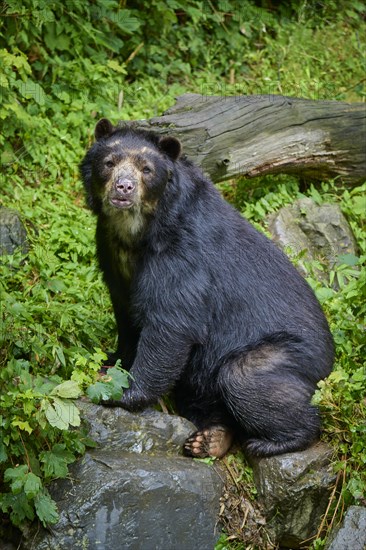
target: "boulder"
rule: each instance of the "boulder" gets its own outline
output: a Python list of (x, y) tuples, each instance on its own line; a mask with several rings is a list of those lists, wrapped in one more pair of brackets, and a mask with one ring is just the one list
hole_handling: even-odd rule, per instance
[(27, 232), (18, 212), (8, 208), (0, 207), (0, 255), (11, 254), (19, 247), (24, 255), (28, 252)]
[(365, 550), (366, 546), (366, 508), (359, 506), (351, 506), (347, 511), (340, 527), (336, 529), (326, 547), (326, 550)]
[[(281, 208), (277, 213), (269, 217), (269, 229), (274, 241), (291, 254), (297, 255), (304, 251), (304, 256), (298, 261), (298, 270), (306, 276), (307, 270), (304, 264), (304, 260), (309, 261), (320, 260), (326, 263), (327, 271), (334, 267), (340, 255), (351, 254), (357, 255), (356, 242), (350, 227), (338, 205), (330, 204), (317, 205), (311, 198), (303, 198), (296, 201), (291, 205)], [(328, 278), (328, 274), (319, 271), (318, 276)]]
[(223, 483), (218, 469), (180, 455), (182, 442), (192, 431), (193, 425), (184, 419), (149, 410), (137, 415), (132, 414), (119, 408), (106, 408), (88, 403), (81, 403), (83, 415), (89, 425), (91, 435), (99, 445), (98, 449), (89, 452), (81, 459), (70, 467), (70, 477), (53, 483), (50, 488), (51, 497), (56, 501), (60, 515), (60, 521), (49, 531), (34, 526), (25, 536), (23, 547), (28, 550), (64, 549), (113, 550), (120, 548), (127, 550), (180, 550), (184, 548), (213, 549), (220, 533), (217, 524)]
[(260, 459), (253, 462), (254, 479), (258, 490), (258, 494), (266, 518), (268, 531), (272, 539), (276, 541), (281, 547), (294, 549), (300, 547), (302, 542), (312, 537), (316, 534), (327, 506), (336, 477), (332, 471), (331, 460), (333, 451), (325, 443), (318, 443), (304, 451)]
[(114, 550), (118, 548), (137, 550), (181, 550), (185, 548), (213, 549), (219, 533), (215, 533), (221, 490), (220, 479), (212, 468), (181, 457), (152, 456), (104, 450), (87, 453), (84, 458), (70, 469), (71, 479), (59, 481), (52, 486), (51, 494), (59, 506), (60, 520), (50, 533), (43, 531), (32, 540), (31, 549), (44, 550), (54, 548), (100, 550)]

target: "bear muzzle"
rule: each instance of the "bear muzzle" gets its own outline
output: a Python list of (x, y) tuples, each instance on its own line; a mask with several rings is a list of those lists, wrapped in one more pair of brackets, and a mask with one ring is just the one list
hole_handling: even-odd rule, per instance
[(136, 186), (135, 182), (131, 179), (125, 178), (118, 178), (114, 183), (110, 197), (110, 203), (113, 207), (121, 209), (130, 208), (134, 204), (136, 197)]

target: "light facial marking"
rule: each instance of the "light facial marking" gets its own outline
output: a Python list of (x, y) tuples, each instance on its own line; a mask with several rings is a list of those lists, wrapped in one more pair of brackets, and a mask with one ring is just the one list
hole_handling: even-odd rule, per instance
[[(141, 208), (138, 206), (134, 208), (126, 210), (121, 210), (111, 206), (104, 208), (104, 212), (108, 217), (107, 228), (111, 241), (115, 241), (120, 242), (120, 247), (116, 250), (117, 256), (117, 260), (121, 265), (132, 265), (133, 256), (128, 262), (128, 259), (119, 261), (119, 255), (128, 254), (129, 252), (125, 250), (125, 249), (135, 245), (136, 241), (140, 239), (146, 226), (146, 218), (141, 211)], [(122, 272), (123, 272), (125, 268), (120, 267)]]
[[(150, 158), (146, 159), (143, 158), (143, 153), (150, 152), (156, 156), (156, 151), (144, 146), (143, 148), (135, 151), (128, 149), (126, 157), (121, 158), (109, 173), (109, 178), (105, 185), (102, 198), (104, 214), (108, 216), (109, 220), (109, 226), (114, 235), (127, 244), (131, 245), (135, 240), (140, 238), (148, 222), (147, 216), (153, 213), (157, 206), (158, 200), (144, 200), (145, 186), (143, 168), (149, 165), (153, 171), (153, 163)], [(111, 204), (111, 198), (115, 197), (118, 193), (115, 187), (116, 182), (121, 176), (134, 182), (135, 184), (135, 189), (131, 195), (131, 199), (132, 203), (130, 207), (120, 208)], [(106, 160), (114, 158), (112, 150), (109, 158), (107, 155)], [(128, 261), (121, 260), (120, 264), (128, 264), (130, 265)], [(122, 272), (126, 269), (121, 267)], [(114, 152), (116, 158), (118, 153)], [(121, 255), (125, 254), (121, 250)]]
[[(114, 150), (110, 152), (113, 152), (121, 151), (126, 154), (130, 156), (135, 156), (147, 153), (150, 154), (155, 154), (156, 156), (156, 150), (153, 148), (148, 146), (144, 146), (141, 148), (135, 149), (128, 147), (123, 147), (122, 143), (121, 142), (119, 138), (115, 140), (107, 143), (107, 146)], [(116, 146), (117, 147), (117, 151), (115, 150)]]

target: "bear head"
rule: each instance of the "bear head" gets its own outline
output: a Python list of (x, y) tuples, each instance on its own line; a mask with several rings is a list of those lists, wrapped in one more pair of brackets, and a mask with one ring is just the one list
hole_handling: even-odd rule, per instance
[(153, 132), (125, 127), (116, 127), (108, 120), (104, 118), (97, 123), (95, 130), (96, 142), (88, 152), (81, 166), (81, 172), (87, 194), (88, 204), (97, 215), (102, 212), (108, 216), (113, 216), (120, 212), (134, 209), (147, 213), (153, 211), (167, 184), (171, 177), (174, 162), (181, 156), (181, 144), (176, 138), (167, 136), (159, 136)]

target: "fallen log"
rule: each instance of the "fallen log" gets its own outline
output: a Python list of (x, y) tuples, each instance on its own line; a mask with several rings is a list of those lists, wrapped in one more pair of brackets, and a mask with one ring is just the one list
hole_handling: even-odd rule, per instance
[(334, 101), (317, 101), (273, 95), (239, 96), (207, 96), (196, 94), (187, 94), (177, 98), (177, 103), (162, 115), (149, 120), (132, 122), (134, 126), (152, 129), (162, 134), (168, 133), (179, 138), (183, 144), (186, 154), (217, 182), (241, 176), (250, 178), (267, 174), (288, 173), (319, 181), (337, 177), (342, 181), (354, 185), (366, 179), (366, 106), (362, 103), (349, 103)]

